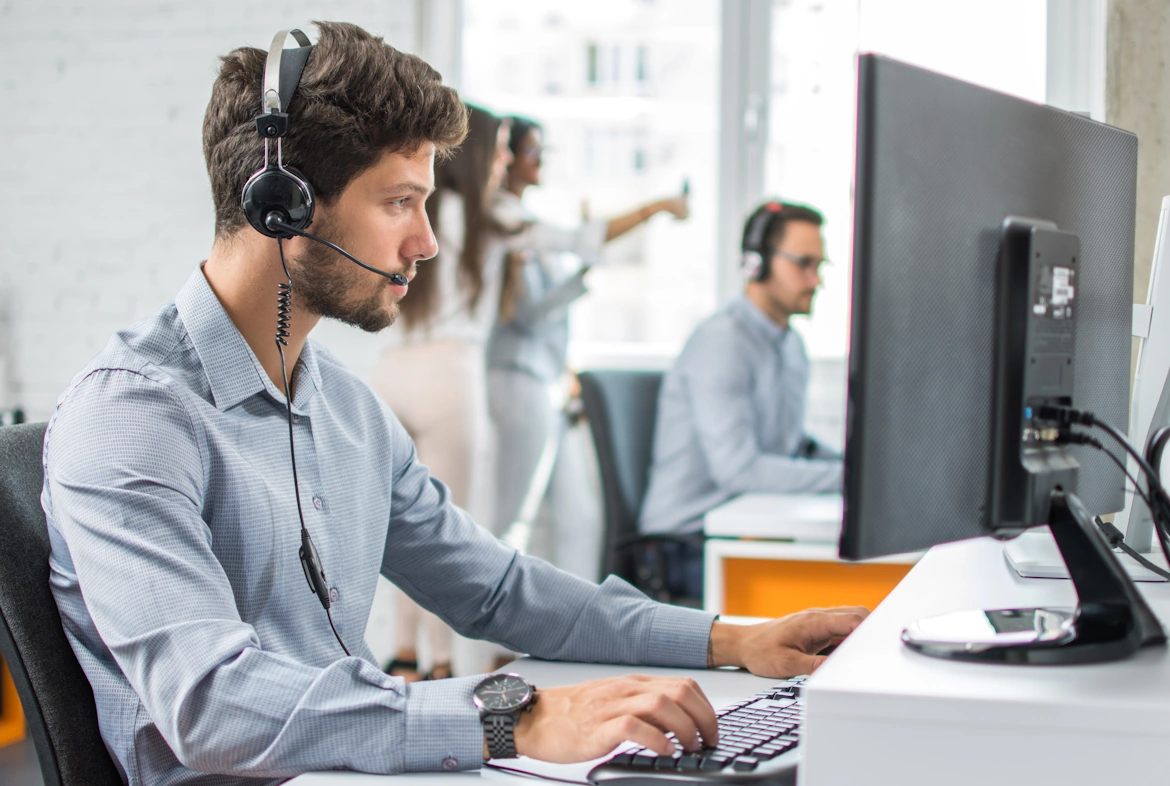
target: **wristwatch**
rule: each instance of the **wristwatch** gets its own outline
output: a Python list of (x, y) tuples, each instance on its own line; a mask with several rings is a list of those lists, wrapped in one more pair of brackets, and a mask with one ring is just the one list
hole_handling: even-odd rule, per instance
[(515, 758), (517, 754), (515, 748), (514, 731), (521, 712), (530, 711), (537, 698), (536, 688), (516, 674), (493, 674), (481, 681), (473, 690), (473, 700), (480, 713), (484, 728), (489, 753), (492, 758)]

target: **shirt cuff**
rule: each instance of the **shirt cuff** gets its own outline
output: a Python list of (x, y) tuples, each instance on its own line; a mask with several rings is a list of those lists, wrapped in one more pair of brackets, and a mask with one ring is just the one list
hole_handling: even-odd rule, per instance
[(405, 755), (405, 771), (454, 771), (479, 769), (483, 763), (484, 733), (478, 711), (474, 706), (472, 696), (474, 688), (486, 675), (409, 683), (406, 712)]
[(655, 612), (650, 632), (645, 665), (686, 668), (706, 668), (708, 647), (712, 627), (717, 615), (710, 612), (659, 603)]

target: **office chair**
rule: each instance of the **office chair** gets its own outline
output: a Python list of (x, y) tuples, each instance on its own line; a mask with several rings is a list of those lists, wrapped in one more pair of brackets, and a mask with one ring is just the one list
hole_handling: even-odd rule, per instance
[(49, 584), (49, 535), (40, 499), (43, 480), (42, 445), (46, 423), (31, 423), (0, 428), (0, 650), (12, 675), (26, 717), (28, 733), (34, 743), (46, 786), (121, 786), (123, 781), (101, 738), (92, 689), (69, 644)]
[(579, 373), (582, 405), (596, 446), (604, 500), (605, 542), (602, 575), (613, 574), (627, 580), (656, 600), (690, 606), (701, 606), (701, 599), (674, 595), (665, 579), (671, 568), (672, 544), (694, 544), (697, 537), (666, 534), (642, 534), (638, 532), (638, 517), (648, 483), (658, 396), (663, 376), (661, 371), (627, 370), (596, 370)]

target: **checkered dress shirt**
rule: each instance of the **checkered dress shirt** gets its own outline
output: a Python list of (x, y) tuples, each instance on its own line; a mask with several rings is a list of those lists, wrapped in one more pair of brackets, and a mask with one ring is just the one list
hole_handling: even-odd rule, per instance
[(294, 429), (303, 509), (332, 590), (334, 620), (353, 657), (344, 656), (298, 562), (299, 532), (290, 463), (284, 396), (273, 385), (197, 269), (175, 300), (153, 317), (117, 333), (61, 397), (46, 434), (44, 504), (52, 543), (51, 584), (72, 647), (93, 686), (103, 738), (129, 784), (256, 784), (315, 770), (348, 769), (376, 773), (480, 767), (484, 733), (470, 697), (477, 677), (410, 684), (381, 673), (363, 639), (379, 572), (461, 633), (548, 659), (703, 667), (712, 615), (653, 603), (616, 577), (596, 586), (518, 553), (476, 525), (418, 460), (412, 442), (394, 415), (367, 387), (310, 339), (294, 369)]

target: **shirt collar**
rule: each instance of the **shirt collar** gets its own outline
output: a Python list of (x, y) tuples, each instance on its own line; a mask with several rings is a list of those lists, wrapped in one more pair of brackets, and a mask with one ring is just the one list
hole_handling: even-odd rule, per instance
[(741, 295), (730, 303), (732, 310), (748, 327), (770, 343), (779, 346), (783, 344), (789, 332), (789, 328), (782, 328), (761, 310), (745, 295)]
[[(176, 308), (207, 377), (215, 405), (219, 410), (228, 410), (256, 393), (266, 392), (283, 406), (285, 395), (274, 386), (253, 352), (226, 312), (208, 283), (200, 265), (191, 275), (175, 299)], [(297, 378), (292, 409), (302, 411), (321, 386), (319, 366), (311, 341), (306, 341), (297, 365), (301, 372), (291, 371)], [(273, 330), (275, 338), (276, 314), (273, 307)]]

